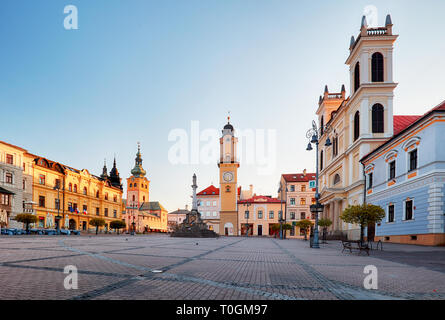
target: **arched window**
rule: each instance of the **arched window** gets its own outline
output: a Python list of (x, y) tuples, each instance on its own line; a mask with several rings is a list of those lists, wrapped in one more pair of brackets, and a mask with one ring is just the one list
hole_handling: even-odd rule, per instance
[(105, 200), (108, 200), (108, 193), (105, 193), (105, 198), (104, 196)]
[(99, 198), (99, 191), (96, 191), (96, 198)]
[(71, 193), (72, 191), (72, 183), (69, 183), (69, 187), (68, 188)]
[(360, 113), (358, 110), (355, 114), (354, 119), (354, 141), (355, 141), (359, 138), (360, 134)]
[(354, 92), (355, 92), (359, 89), (360, 85), (360, 64), (358, 61), (355, 67), (354, 74)]
[(382, 54), (378, 52), (372, 55), (372, 82), (383, 82), (384, 80), (384, 59)]
[(334, 177), (334, 179), (333, 184), (336, 185), (341, 182), (341, 178), (340, 178), (339, 174), (336, 174)]
[(380, 104), (375, 104), (372, 108), (372, 132), (375, 133), (384, 133), (384, 107)]
[(132, 196), (132, 200), (134, 203), (135, 199), (135, 195)]
[(336, 157), (338, 154), (338, 136), (335, 136), (333, 139), (333, 157)]
[(130, 183), (129, 187), (131, 188), (132, 187), (132, 183)]
[(74, 192), (77, 193), (77, 184), (74, 184)]
[(85, 186), (83, 189), (83, 194), (86, 195), (87, 195), (87, 189)]
[(321, 151), (320, 156), (320, 171), (324, 170), (323, 169), (323, 151)]

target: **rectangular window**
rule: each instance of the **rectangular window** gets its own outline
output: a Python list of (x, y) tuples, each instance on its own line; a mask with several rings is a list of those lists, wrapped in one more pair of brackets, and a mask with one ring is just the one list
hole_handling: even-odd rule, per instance
[(395, 179), (396, 173), (395, 175), (396, 171), (396, 162), (394, 161), (389, 164), (389, 178), (390, 180)]
[(83, 205), (83, 212), (87, 212), (87, 205)]
[(117, 210), (113, 210), (113, 217), (116, 218), (117, 216)]
[(43, 196), (39, 196), (39, 207), (43, 207), (44, 209), (45, 205), (45, 197)]
[(261, 211), (258, 211), (258, 219), (263, 219), (263, 211), (259, 210)]
[(389, 205), (388, 210), (388, 222), (390, 223), (394, 222), (395, 218), (394, 220), (394, 205)]
[(405, 220), (413, 220), (413, 201), (411, 200), (409, 200), (405, 202)]
[(217, 204), (217, 202), (215, 201), (213, 201), (213, 206), (216, 206)]
[(295, 198), (290, 198), (290, 205), (295, 205)]
[(100, 214), (100, 210), (97, 206), (96, 208), (96, 216), (99, 216)]
[(305, 212), (302, 212), (301, 215), (301, 220), (302, 220), (306, 219), (306, 215)]
[(248, 219), (249, 217), (249, 211), (245, 211), (245, 219)]
[(306, 192), (306, 185), (302, 185), (301, 188), (301, 192)]
[(290, 191), (293, 192), (295, 191), (295, 185), (291, 185), (290, 187)]
[(410, 159), (410, 166), (409, 164), (410, 171), (412, 171), (416, 170), (418, 165), (417, 162), (417, 149), (409, 153)]
[(108, 208), (105, 208), (104, 211), (104, 216), (107, 217), (108, 217)]
[(301, 198), (300, 201), (300, 205), (306, 205), (306, 199), (305, 198)]
[(315, 205), (316, 203), (316, 199), (314, 198), (312, 198), (312, 205)]
[(39, 175), (39, 184), (44, 185), (45, 185), (45, 175)]
[(6, 163), (9, 164), (13, 165), (13, 155), (7, 154), (6, 157)]
[(291, 212), (290, 214), (290, 218), (291, 220), (295, 220), (295, 212)]
[(368, 189), (372, 189), (373, 187), (373, 173), (370, 173), (368, 176)]
[(74, 208), (73, 207), (71, 202), (68, 202), (68, 210), (71, 211), (70, 208)]
[(11, 173), (6, 173), (5, 180), (5, 182), (9, 184), (13, 184), (13, 177)]
[(60, 183), (60, 179), (55, 179), (55, 188), (60, 188), (61, 184)]
[(273, 219), (274, 217), (274, 211), (270, 211), (269, 214), (269, 219)]

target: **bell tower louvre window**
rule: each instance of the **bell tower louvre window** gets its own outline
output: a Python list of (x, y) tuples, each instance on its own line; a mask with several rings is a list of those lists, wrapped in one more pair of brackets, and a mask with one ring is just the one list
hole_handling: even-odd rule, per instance
[(384, 133), (384, 107), (380, 104), (375, 104), (372, 108), (372, 132), (375, 133)]
[(377, 52), (372, 55), (372, 82), (384, 82), (384, 59), (382, 54), (378, 52)]

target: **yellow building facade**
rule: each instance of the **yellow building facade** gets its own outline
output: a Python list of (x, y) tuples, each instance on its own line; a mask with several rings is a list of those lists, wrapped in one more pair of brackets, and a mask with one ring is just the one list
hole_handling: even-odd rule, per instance
[[(114, 220), (121, 220), (122, 208), (122, 189), (119, 183), (113, 183), (107, 173), (105, 165), (102, 177), (94, 176), (86, 169), (80, 170), (40, 157), (35, 157), (33, 161), (33, 196), (34, 208), (39, 220), (37, 224), (38, 228), (57, 228), (57, 224), (62, 229), (89, 231), (96, 228), (89, 225), (90, 219), (99, 217), (104, 219), (106, 223), (102, 230), (108, 231), (110, 222)], [(114, 165), (112, 172), (116, 169)], [(120, 181), (118, 175), (116, 180)]]

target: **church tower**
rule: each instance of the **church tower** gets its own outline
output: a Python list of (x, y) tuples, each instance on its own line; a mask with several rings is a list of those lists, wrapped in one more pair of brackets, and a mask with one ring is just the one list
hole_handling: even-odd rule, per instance
[(146, 177), (146, 172), (142, 166), (142, 159), (140, 150), (140, 146), (138, 143), (138, 151), (136, 155), (135, 161), (135, 165), (131, 172), (132, 175), (127, 179), (127, 208), (138, 208), (145, 202), (149, 202), (149, 185), (150, 181)]
[(239, 163), (237, 160), (237, 144), (238, 140), (234, 135), (234, 129), (230, 122), (230, 117), (228, 117), (228, 123), (224, 126), (220, 140), (220, 159), (218, 165), (220, 172), (220, 234), (229, 236), (238, 235), (237, 190), (237, 171), (239, 167)]
[(116, 158), (114, 158), (114, 161), (112, 171), (111, 169), (109, 179), (110, 181), (112, 186), (119, 188), (122, 190), (123, 189), (120, 176), (116, 165)]
[[(358, 140), (372, 139), (378, 143), (382, 143), (393, 136), (393, 101), (394, 91), (397, 86), (393, 79), (393, 47), (399, 35), (394, 35), (392, 30), (393, 26), (391, 16), (387, 14), (385, 27), (369, 28), (365, 15), (362, 19), (360, 33), (356, 39), (352, 36), (349, 49), (350, 53), (346, 63), (349, 67), (350, 75), (351, 95), (348, 102), (349, 106), (349, 122), (351, 126), (349, 133), (349, 146)], [(363, 150), (363, 156), (371, 150)], [(371, 149), (377, 146), (373, 145)]]

